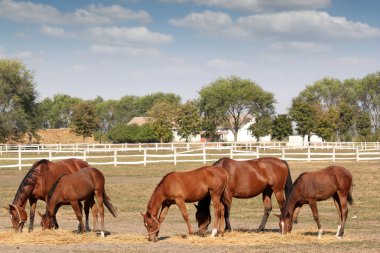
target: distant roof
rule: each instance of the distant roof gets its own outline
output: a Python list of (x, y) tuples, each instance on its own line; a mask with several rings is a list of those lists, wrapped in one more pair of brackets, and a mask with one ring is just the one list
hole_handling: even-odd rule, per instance
[(129, 125), (135, 124), (139, 126), (143, 125), (148, 122), (148, 117), (135, 117), (131, 119), (131, 120), (126, 124)]

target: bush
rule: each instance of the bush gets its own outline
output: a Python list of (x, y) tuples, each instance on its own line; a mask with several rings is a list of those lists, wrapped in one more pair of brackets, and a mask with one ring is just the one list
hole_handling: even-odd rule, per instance
[(159, 142), (159, 139), (152, 129), (148, 124), (145, 124), (141, 126), (135, 125), (137, 124), (133, 124), (131, 125), (119, 125), (109, 131), (108, 136), (109, 140), (115, 143), (146, 143)]

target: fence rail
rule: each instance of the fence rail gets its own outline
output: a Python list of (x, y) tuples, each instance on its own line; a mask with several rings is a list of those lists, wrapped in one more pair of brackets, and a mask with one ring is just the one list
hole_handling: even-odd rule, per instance
[(312, 143), (306, 146), (296, 146), (281, 142), (272, 142), (268, 143), (194, 143), (144, 144), (80, 144), (10, 145), (0, 145), (0, 168), (17, 168), (20, 170), (24, 167), (29, 167), (36, 161), (41, 159), (60, 160), (67, 158), (79, 158), (87, 161), (93, 165), (109, 165), (113, 166), (133, 164), (168, 163), (175, 164), (185, 162), (197, 162), (205, 164), (216, 160), (222, 157), (229, 157), (234, 159), (241, 160), (263, 157), (276, 157), (290, 161), (331, 161), (333, 162), (345, 160), (359, 161), (380, 160), (380, 142), (365, 143), (361, 142), (335, 143)]

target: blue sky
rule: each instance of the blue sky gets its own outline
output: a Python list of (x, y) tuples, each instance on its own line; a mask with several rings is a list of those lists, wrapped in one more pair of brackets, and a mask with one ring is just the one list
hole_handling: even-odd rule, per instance
[(156, 92), (170, 92), (180, 95), (184, 101), (196, 98), (200, 89), (218, 78), (234, 75), (253, 80), (264, 89), (275, 94), (277, 113), (285, 113), (292, 99), (305, 87), (326, 76), (342, 79), (362, 77), (369, 73), (380, 71), (380, 19), (378, 15), (380, 1), (374, 0), (229, 0), (153, 0), (65, 1), (28, 1), (0, 0), (0, 58), (19, 58), (34, 72), (40, 99), (62, 93), (90, 100), (98, 95), (106, 99), (118, 99), (126, 95), (142, 96)]

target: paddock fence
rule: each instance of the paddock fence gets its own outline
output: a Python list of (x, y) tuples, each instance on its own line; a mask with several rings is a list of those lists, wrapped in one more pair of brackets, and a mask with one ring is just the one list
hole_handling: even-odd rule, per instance
[(267, 142), (263, 143), (249, 142), (208, 142), (206, 143), (147, 143), (131, 144), (127, 143), (121, 144), (40, 144), (20, 145), (0, 144), (0, 168), (17, 168), (20, 170), (25, 167), (30, 167), (35, 162), (41, 159), (47, 159), (52, 161), (70, 158), (77, 158), (85, 160), (92, 165), (109, 165), (109, 166), (146, 164), (159, 163), (169, 163), (174, 164), (186, 162), (197, 162), (205, 164), (212, 163), (222, 157), (229, 157), (238, 160), (243, 160), (264, 157), (275, 157), (290, 161), (300, 161), (304, 162), (321, 161), (359, 161), (380, 160), (380, 142), (329, 142), (301, 144), (294, 144), (286, 142)]

